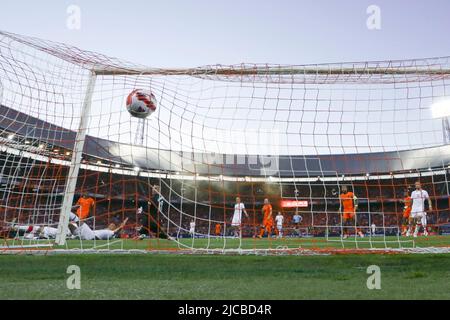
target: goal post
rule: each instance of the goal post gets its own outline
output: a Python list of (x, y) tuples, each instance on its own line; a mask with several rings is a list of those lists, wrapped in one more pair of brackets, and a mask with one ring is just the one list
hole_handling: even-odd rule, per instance
[(72, 154), (71, 155), (71, 160), (64, 193), (64, 197), (59, 218), (58, 229), (57, 235), (55, 241), (58, 245), (65, 245), (69, 222), (69, 216), (73, 206), (73, 202), (83, 153), (88, 125), (88, 121), (90, 114), (92, 98), (94, 91), (96, 79), (96, 73), (91, 73), (86, 90), (86, 94), (81, 111), (79, 128), (78, 128)]

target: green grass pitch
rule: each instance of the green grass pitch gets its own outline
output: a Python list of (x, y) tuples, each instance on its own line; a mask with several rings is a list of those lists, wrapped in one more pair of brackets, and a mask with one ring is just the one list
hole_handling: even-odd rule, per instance
[[(394, 254), (303, 256), (209, 255), (149, 254), (127, 254), (119, 255), (97, 254), (68, 254), (64, 255), (0, 255), (0, 299), (235, 299), (239, 300), (246, 299), (450, 299), (450, 254)], [(300, 242), (302, 246), (342, 246), (342, 243), (313, 242), (312, 239), (268, 240), (243, 239), (242, 248), (264, 247), (286, 245), (296, 247)], [(174, 247), (174, 241), (153, 240), (139, 242), (129, 240), (115, 244), (124, 248), (139, 248)], [(78, 265), (81, 270), (81, 290), (67, 290), (66, 282), (69, 276), (66, 272), (69, 265)], [(366, 285), (368, 268), (371, 264), (381, 267), (381, 290), (369, 290)], [(448, 238), (430, 237), (417, 240), (415, 246), (448, 245)], [(207, 239), (196, 239), (197, 245), (202, 246), (207, 245)], [(71, 241), (69, 247), (77, 247), (77, 241)], [(344, 245), (353, 246), (352, 239)], [(234, 247), (238, 240), (227, 244)], [(224, 246), (218, 239), (217, 246)], [(96, 246), (102, 246), (102, 242), (97, 242)]]
[[(57, 255), (53, 256), (0, 256), (0, 299), (236, 299), (240, 300), (245, 299), (450, 299), (450, 255), (344, 255), (322, 256), (218, 256), (175, 255)], [(66, 288), (67, 270), (68, 265), (78, 265), (81, 270), (81, 290), (70, 290)], [(366, 271), (368, 266), (375, 264), (381, 268), (381, 290), (368, 290), (366, 284), (368, 275)]]

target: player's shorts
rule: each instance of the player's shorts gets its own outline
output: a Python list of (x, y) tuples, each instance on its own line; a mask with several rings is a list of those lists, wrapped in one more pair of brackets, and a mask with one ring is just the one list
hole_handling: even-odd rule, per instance
[(411, 212), (410, 217), (414, 219), (415, 218), (423, 218), (421, 217), (426, 216), (426, 213), (425, 212)]
[(403, 214), (403, 218), (408, 219), (410, 218), (411, 212), (409, 211), (404, 211)]
[(346, 220), (353, 219), (355, 214), (354, 212), (346, 211), (348, 212), (344, 212), (343, 215), (343, 219)]
[(80, 219), (79, 219), (77, 215), (72, 212), (70, 212), (69, 217), (69, 221), (71, 222), (78, 223)]
[(191, 228), (189, 231), (189, 233), (193, 234), (195, 231), (196, 230)]
[(277, 230), (281, 231), (282, 229), (282, 225), (278, 225), (277, 223)]
[(240, 216), (235, 214), (234, 216), (233, 214), (233, 217), (231, 225), (234, 226), (241, 226), (241, 218)]

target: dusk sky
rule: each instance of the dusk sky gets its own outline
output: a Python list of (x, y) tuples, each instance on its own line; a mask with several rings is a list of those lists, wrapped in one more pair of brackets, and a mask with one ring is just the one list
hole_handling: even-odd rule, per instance
[[(229, 64), (249, 62), (299, 64), (348, 61), (399, 59), (450, 55), (450, 43), (446, 34), (450, 29), (450, 0), (413, 1), (403, 0), (320, 0), (310, 1), (288, 0), (167, 0), (163, 1), (135, 0), (122, 1), (100, 0), (95, 1), (79, 0), (68, 1), (44, 0), (37, 1), (17, 0), (0, 0), (0, 29), (7, 31), (68, 43), (87, 50), (91, 50), (154, 67), (195, 66), (218, 63)], [(369, 30), (365, 23), (369, 16), (366, 12), (369, 5), (377, 5), (381, 10), (381, 30)], [(77, 5), (81, 11), (80, 30), (70, 30), (66, 26), (69, 15), (66, 11), (70, 5)]]

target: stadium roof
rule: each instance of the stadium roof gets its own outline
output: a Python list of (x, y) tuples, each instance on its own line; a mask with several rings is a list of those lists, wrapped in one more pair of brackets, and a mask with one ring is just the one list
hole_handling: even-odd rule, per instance
[[(117, 163), (125, 166), (138, 167), (144, 170), (157, 170), (173, 172), (197, 173), (203, 175), (254, 176), (307, 177), (351, 175), (359, 175), (369, 173), (383, 173), (446, 167), (450, 165), (450, 145), (404, 151), (330, 155), (264, 156), (211, 154), (163, 150), (115, 142), (87, 135), (84, 150), (84, 155), (101, 159), (107, 162)], [(13, 133), (25, 138), (31, 139), (57, 147), (72, 150), (76, 136), (76, 132), (50, 123), (8, 107), (0, 105), (0, 130)]]

